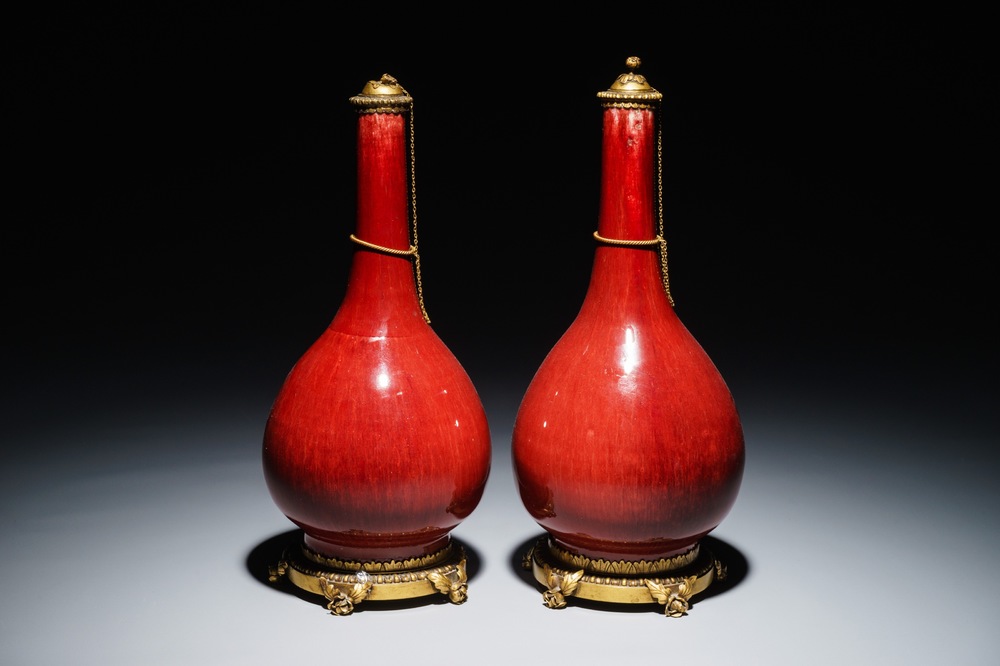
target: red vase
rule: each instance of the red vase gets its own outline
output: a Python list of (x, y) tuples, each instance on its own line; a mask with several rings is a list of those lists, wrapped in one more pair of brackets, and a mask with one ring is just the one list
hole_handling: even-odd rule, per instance
[(569, 596), (624, 603), (661, 602), (668, 615), (684, 614), (690, 598), (724, 573), (724, 565), (700, 547), (701, 540), (722, 522), (736, 500), (744, 468), (744, 436), (732, 395), (713, 362), (677, 316), (669, 291), (659, 200), (660, 94), (634, 71), (639, 59), (629, 58), (630, 71), (598, 95), (603, 103), (602, 177), (596, 253), (588, 290), (577, 317), (545, 358), (526, 391), (514, 422), (512, 449), (515, 476), (523, 506), (547, 533), (533, 548), (525, 562), (548, 589), (543, 596), (548, 607), (563, 607)]
[(299, 586), (327, 596), (333, 611), (346, 615), (363, 599), (400, 599), (441, 592), (458, 604), (466, 599), (465, 557), (449, 533), (475, 509), (482, 496), (490, 469), (491, 443), (487, 418), (476, 390), (462, 366), (430, 326), (423, 305), (411, 198), (412, 97), (388, 74), (350, 99), (359, 112), (357, 130), (358, 199), (356, 233), (350, 237), (357, 243), (345, 296), (330, 325), (291, 369), (273, 405), (263, 436), (263, 467), (267, 486), (276, 505), (305, 534), (301, 550), (286, 554), (271, 578), (286, 574)]

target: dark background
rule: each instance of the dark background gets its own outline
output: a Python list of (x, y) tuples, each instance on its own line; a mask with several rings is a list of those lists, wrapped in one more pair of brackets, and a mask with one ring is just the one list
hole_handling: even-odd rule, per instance
[(41, 4), (5, 20), (3, 285), (5, 418), (12, 432), (107, 411), (140, 414), (183, 401), (204, 401), (205, 409), (246, 401), (248, 387), (274, 396), (287, 370), (333, 317), (346, 284), (354, 221), (356, 116), (347, 99), (383, 73), (393, 74), (415, 99), (417, 205), (425, 300), (435, 329), (469, 371), (494, 419), (509, 421), (534, 370), (576, 313), (587, 288), (597, 216), (601, 125), (597, 92), (610, 86), (631, 54), (643, 59), (642, 74), (664, 95), (665, 219), (677, 313), (718, 364), (740, 403), (761, 406), (772, 387), (822, 400), (828, 396), (869, 409), (934, 413), (958, 427), (995, 426), (996, 335), (993, 212), (995, 113), (986, 100), (996, 83), (985, 63), (989, 43), (984, 18), (958, 10), (920, 12), (909, 6), (850, 9), (825, 3), (813, 8), (665, 9), (663, 4), (603, 7), (548, 17), (514, 8), (472, 7), (439, 14), (346, 7), (319, 10), (257, 3), (174, 3)]
[[(405, 656), (408, 664), (442, 661), (439, 647), (492, 663), (529, 663), (540, 653), (578, 664), (640, 662), (658, 650), (683, 663), (846, 664), (995, 663), (1000, 535), (995, 242), (996, 77), (985, 56), (995, 45), (994, 23), (960, 5), (802, 3), (778, 5), (579, 4), (559, 12), (536, 5), (460, 5), (449, 9), (337, 3), (305, 5), (211, 2), (26, 3), (3, 12), (2, 158), (0, 393), (0, 653), (11, 663), (79, 663), (82, 654), (105, 664), (301, 663), (317, 657), (317, 637), (344, 662)], [(537, 366), (577, 313), (589, 282), (599, 201), (601, 113), (596, 93), (610, 86), (633, 54), (643, 59), (642, 73), (664, 94), (665, 222), (676, 311), (717, 364), (732, 390), (747, 434), (747, 469), (735, 509), (713, 535), (724, 547), (732, 580), (677, 625), (651, 612), (546, 609), (518, 563), (540, 531), (517, 499), (508, 446), (516, 408)], [(297, 534), (268, 496), (259, 460), (267, 412), (288, 370), (331, 320), (343, 295), (354, 245), (356, 113), (347, 100), (384, 72), (395, 76), (415, 98), (417, 203), (424, 292), (433, 327), (470, 373), (491, 418), (495, 460), (482, 505), (456, 532), (479, 556), (468, 605), (356, 613), (349, 623), (266, 582), (273, 546)]]

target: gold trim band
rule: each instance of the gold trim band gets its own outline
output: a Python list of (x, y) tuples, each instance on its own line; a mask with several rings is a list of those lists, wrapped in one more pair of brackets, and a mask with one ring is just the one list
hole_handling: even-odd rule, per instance
[(371, 561), (354, 561), (328, 557), (303, 545), (302, 552), (307, 559), (316, 564), (337, 570), (354, 572), (363, 570), (370, 574), (377, 572), (395, 572), (422, 569), (439, 565), (453, 557), (453, 544), (449, 543), (446, 547), (436, 552), (427, 555), (399, 560)]
[(669, 558), (661, 558), (654, 560), (623, 560), (611, 561), (603, 559), (593, 559), (583, 555), (572, 553), (554, 544), (550, 540), (546, 547), (554, 562), (572, 569), (584, 569), (592, 573), (619, 576), (652, 575), (663, 574), (677, 570), (690, 565), (697, 560), (701, 547), (697, 544), (689, 550)]
[(600, 242), (612, 245), (629, 246), (643, 246), (662, 245), (666, 242), (662, 237), (658, 236), (654, 239), (638, 240), (612, 239), (600, 236), (597, 230), (593, 232), (593, 237)]
[(354, 234), (350, 234), (350, 239), (356, 243), (367, 248), (396, 256), (417, 256), (417, 248), (411, 244), (407, 250), (401, 250), (387, 247), (371, 243), (358, 238)]

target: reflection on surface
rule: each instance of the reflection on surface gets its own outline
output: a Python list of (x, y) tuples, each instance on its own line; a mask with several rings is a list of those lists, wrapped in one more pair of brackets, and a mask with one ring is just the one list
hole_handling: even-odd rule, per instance
[(636, 337), (636, 333), (632, 327), (626, 327), (624, 334), (624, 341), (621, 347), (622, 353), (622, 362), (621, 366), (622, 372), (628, 376), (639, 363), (639, 349)]

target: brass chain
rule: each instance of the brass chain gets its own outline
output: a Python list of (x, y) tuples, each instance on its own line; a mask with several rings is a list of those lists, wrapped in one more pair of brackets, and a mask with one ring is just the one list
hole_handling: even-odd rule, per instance
[(662, 115), (662, 103), (661, 108), (657, 110), (657, 196), (658, 240), (660, 247), (660, 257), (663, 286), (668, 299), (672, 307), (675, 305), (670, 288), (668, 265), (667, 241), (665, 237), (663, 207), (663, 169), (662, 128), (663, 124)]
[(420, 260), (418, 248), (415, 165), (415, 140), (413, 103), (411, 101), (409, 115), (409, 142), (410, 164), (411, 204), (412, 226), (412, 245), (414, 261), (414, 273), (419, 304), (421, 312), (425, 321), (430, 325), (430, 319), (424, 302)]

